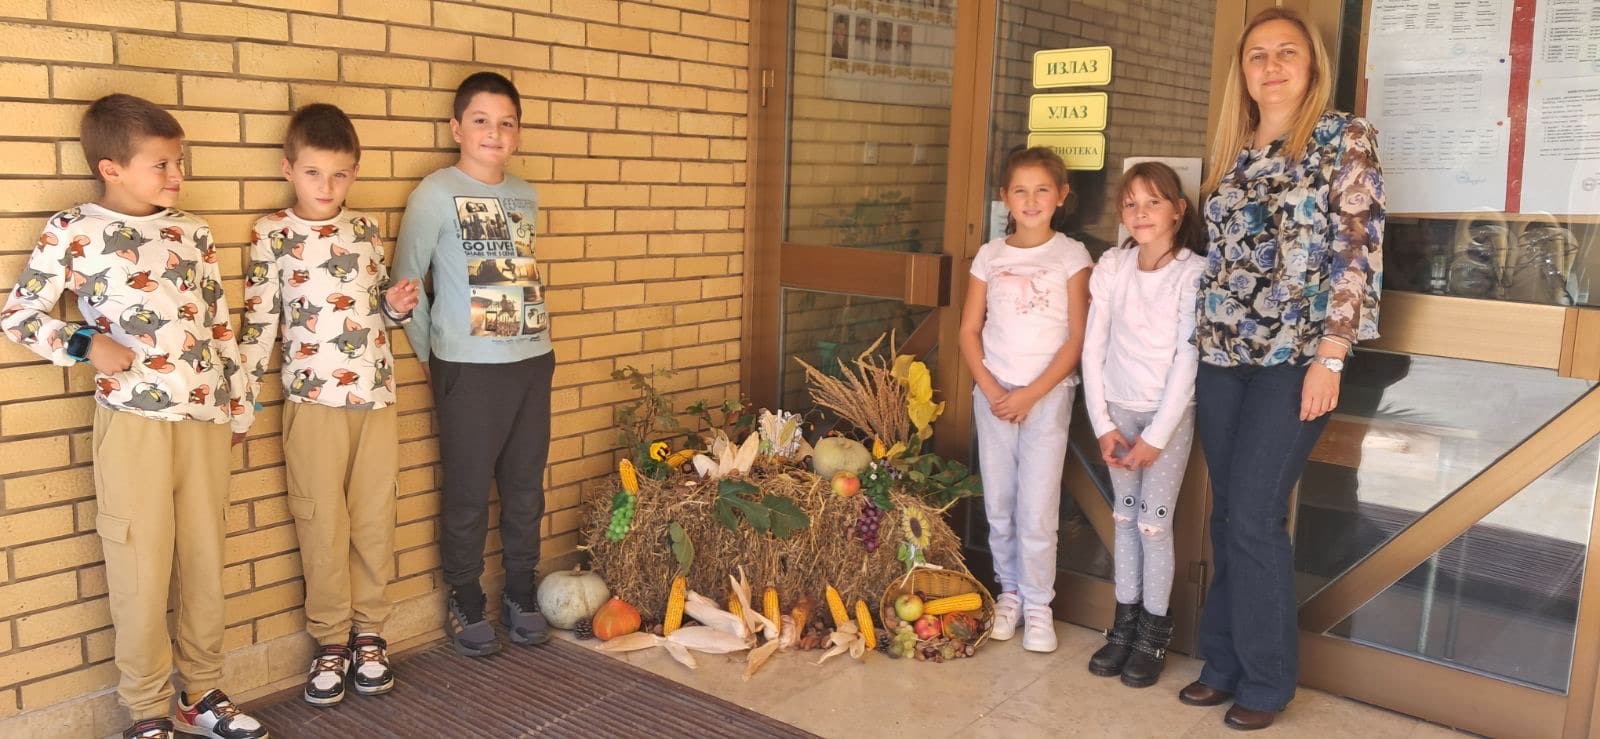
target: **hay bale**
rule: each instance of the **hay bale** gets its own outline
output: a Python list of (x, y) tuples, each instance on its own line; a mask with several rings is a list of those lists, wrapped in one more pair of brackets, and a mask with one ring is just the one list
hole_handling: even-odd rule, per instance
[(767, 586), (776, 586), (785, 612), (801, 595), (808, 595), (821, 607), (825, 585), (833, 584), (848, 605), (861, 598), (874, 608), (888, 584), (906, 571), (896, 555), (901, 533), (901, 510), (908, 506), (923, 510), (931, 524), (927, 562), (966, 573), (958, 538), (941, 515), (914, 497), (893, 491), (895, 509), (884, 516), (879, 527), (880, 547), (870, 555), (852, 532), (865, 497), (838, 498), (826, 481), (803, 468), (759, 466), (747, 479), (765, 494), (788, 495), (812, 519), (809, 527), (783, 540), (761, 534), (742, 522), (737, 531), (726, 530), (712, 514), (717, 485), (676, 473), (666, 482), (642, 478), (631, 531), (620, 543), (605, 539), (612, 497), (619, 488), (615, 479), (594, 482), (586, 488), (583, 501), (586, 511), (583, 535), (595, 569), (604, 577), (612, 592), (637, 608), (648, 619), (660, 619), (678, 565), (670, 549), (668, 527), (676, 520), (694, 543), (696, 557), (688, 576), (689, 588), (721, 602), (728, 593), (728, 576), (743, 567), (757, 599)]

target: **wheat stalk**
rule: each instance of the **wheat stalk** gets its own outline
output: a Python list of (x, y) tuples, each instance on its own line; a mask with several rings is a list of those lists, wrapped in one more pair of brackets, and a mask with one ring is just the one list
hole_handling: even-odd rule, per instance
[(910, 440), (910, 424), (906, 409), (907, 389), (874, 353), (887, 337), (893, 349), (893, 339), (885, 333), (853, 360), (854, 370), (842, 360), (838, 360), (841, 378), (829, 377), (802, 359), (795, 358), (805, 369), (813, 403), (831, 410), (856, 427), (871, 434), (888, 445)]

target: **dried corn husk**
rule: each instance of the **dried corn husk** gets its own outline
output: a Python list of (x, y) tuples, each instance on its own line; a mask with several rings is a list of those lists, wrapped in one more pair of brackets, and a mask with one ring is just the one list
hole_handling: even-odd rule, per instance
[(803, 629), (797, 626), (793, 616), (785, 616), (781, 617), (780, 636), (778, 641), (781, 650), (788, 651), (798, 646)]
[(614, 652), (625, 652), (636, 651), (656, 646), (663, 646), (675, 660), (692, 669), (697, 669), (697, 663), (686, 647), (669, 639), (646, 632), (633, 632), (604, 642), (597, 648), (601, 651)]
[(750, 638), (751, 632), (744, 619), (718, 606), (716, 602), (694, 591), (690, 591), (686, 596), (685, 613), (704, 626), (747, 640)]
[(780, 642), (776, 640), (771, 640), (751, 651), (747, 659), (747, 666), (743, 674), (743, 679), (748, 680), (761, 668), (780, 647)]
[(854, 622), (848, 622), (844, 626), (830, 634), (828, 642), (832, 645), (816, 663), (820, 665), (830, 658), (848, 652), (852, 658), (860, 660), (867, 651), (864, 638)]

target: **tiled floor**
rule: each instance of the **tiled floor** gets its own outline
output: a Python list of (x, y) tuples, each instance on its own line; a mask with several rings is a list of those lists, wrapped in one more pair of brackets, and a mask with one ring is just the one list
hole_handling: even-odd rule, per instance
[[(643, 668), (826, 737), (901, 736), (938, 737), (1241, 737), (1221, 724), (1226, 707), (1194, 708), (1177, 702), (1176, 691), (1199, 674), (1199, 662), (1173, 654), (1160, 684), (1140, 691), (1122, 686), (1118, 680), (1094, 677), (1086, 670), (1087, 657), (1104, 642), (1099, 633), (1058, 622), (1060, 649), (1049, 656), (1025, 652), (1017, 641), (987, 645), (972, 659), (939, 664), (908, 662), (873, 653), (860, 663), (839, 656), (820, 666), (811, 664), (821, 652), (779, 654), (749, 681), (743, 681), (744, 657), (695, 654), (700, 667), (693, 671), (673, 661), (661, 648), (617, 656)], [(1468, 736), (1406, 716), (1304, 688), (1274, 727), (1253, 736), (1383, 739), (1442, 738)]]

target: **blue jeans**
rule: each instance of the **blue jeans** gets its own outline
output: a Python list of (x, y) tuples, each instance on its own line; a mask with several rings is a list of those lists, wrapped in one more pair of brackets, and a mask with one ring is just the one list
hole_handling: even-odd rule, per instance
[(1210, 520), (1214, 570), (1201, 621), (1198, 649), (1205, 662), (1199, 681), (1213, 688), (1234, 693), (1236, 704), (1252, 710), (1282, 711), (1294, 696), (1298, 667), (1297, 618), (1293, 574), (1293, 553), (1287, 527), (1289, 496), (1330, 416), (1307, 422), (1298, 420), (1305, 368), (1285, 365), (1222, 368), (1200, 363), (1196, 383), (1196, 427), (1211, 475), (1213, 508)]

